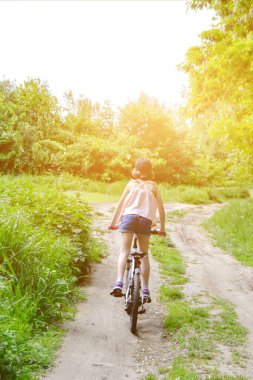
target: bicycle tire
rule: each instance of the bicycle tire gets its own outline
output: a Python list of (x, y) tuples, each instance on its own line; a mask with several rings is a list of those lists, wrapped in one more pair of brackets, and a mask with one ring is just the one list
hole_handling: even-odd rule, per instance
[(126, 284), (125, 286), (127, 291), (129, 284), (129, 275), (131, 266), (129, 261), (127, 264), (125, 277), (126, 279), (125, 284)]
[(130, 316), (130, 329), (132, 333), (135, 333), (136, 331), (138, 314), (138, 310), (140, 303), (139, 305), (140, 299), (140, 292), (139, 294), (140, 288), (139, 290), (140, 284), (139, 277), (139, 273), (135, 273), (134, 275), (133, 282), (132, 301), (132, 308)]

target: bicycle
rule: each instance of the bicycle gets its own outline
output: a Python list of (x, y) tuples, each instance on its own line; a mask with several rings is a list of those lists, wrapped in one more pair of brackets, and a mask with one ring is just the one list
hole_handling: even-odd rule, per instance
[[(139, 251), (137, 245), (137, 237), (135, 234), (132, 247), (127, 261), (126, 274), (126, 291), (124, 295), (125, 299), (126, 308), (125, 310), (130, 317), (130, 329), (132, 333), (136, 333), (138, 314), (143, 314), (146, 310), (144, 306), (147, 303), (151, 303), (148, 299), (143, 297), (140, 293), (141, 289), (141, 268), (140, 270), (141, 263), (141, 259), (148, 253)], [(152, 230), (151, 233), (157, 235), (161, 234), (156, 230)]]

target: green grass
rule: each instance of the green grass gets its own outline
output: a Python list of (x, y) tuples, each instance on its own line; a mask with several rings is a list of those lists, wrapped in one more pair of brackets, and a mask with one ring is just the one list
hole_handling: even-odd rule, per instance
[[(238, 347), (237, 353), (242, 359), (242, 355), (240, 350), (246, 342), (247, 330), (238, 323), (236, 314), (233, 309), (232, 305), (223, 300), (214, 300), (207, 306), (198, 306), (197, 302), (191, 303), (188, 301), (179, 301), (169, 304), (168, 309), (168, 314), (164, 321), (164, 325), (169, 332), (173, 334), (173, 338), (182, 349), (187, 350), (189, 359), (198, 364), (202, 364), (206, 361), (214, 359), (217, 352), (221, 346), (232, 352)], [(217, 312), (214, 314), (210, 313), (213, 309)]]
[(168, 223), (177, 222), (186, 215), (188, 214), (189, 210), (173, 210), (166, 214), (166, 220)]
[[(46, 185), (51, 185), (61, 191), (66, 191), (86, 193), (85, 197), (88, 202), (117, 202), (119, 199), (129, 179), (122, 181), (117, 181), (110, 183), (83, 178), (67, 174), (63, 174), (58, 176), (47, 175), (41, 176), (19, 176), (20, 181), (23, 178), (33, 184)], [(188, 185), (184, 185), (174, 186), (167, 183), (158, 184), (164, 202), (173, 202), (197, 204), (201, 204), (219, 202), (219, 203), (228, 200), (242, 198), (246, 198), (250, 196), (250, 186), (248, 185), (219, 186), (200, 187)], [(12, 176), (2, 176), (2, 178), (12, 179)]]
[[(176, 357), (172, 362), (172, 367), (168, 368), (163, 367), (159, 369), (159, 374), (161, 375), (165, 375), (165, 377), (162, 377), (163, 380), (200, 380), (200, 377), (189, 365), (182, 357)], [(154, 380), (158, 379), (158, 377), (154, 374), (150, 374), (145, 377), (145, 380)], [(161, 379), (162, 378), (160, 376), (159, 379)]]
[(145, 377), (145, 380), (156, 380), (157, 379), (156, 375), (155, 375), (151, 373), (149, 374)]
[[(164, 202), (173, 202), (197, 204), (203, 204), (216, 202), (220, 203), (224, 201), (239, 198), (246, 198), (250, 196), (248, 188), (240, 185), (231, 187), (201, 187), (186, 185), (175, 186), (165, 183), (160, 183), (158, 186), (161, 192), (162, 198)], [(95, 193), (95, 197), (99, 198), (99, 193), (105, 195), (107, 201), (118, 201), (128, 181), (120, 181), (112, 183), (107, 183), (85, 179), (80, 181), (78, 190), (88, 193), (87, 197), (91, 197), (91, 193)], [(61, 185), (66, 189), (69, 188), (69, 185), (66, 183)], [(79, 183), (78, 182), (72, 182), (75, 186)]]
[(252, 219), (253, 211), (253, 199), (247, 199), (243, 200), (239, 200), (233, 201), (216, 212), (214, 216), (207, 221), (204, 225), (213, 236), (217, 245), (226, 251), (233, 254), (237, 260), (248, 266), (253, 267), (253, 217)]
[(0, 177), (0, 184), (0, 308), (0, 377), (6, 380), (22, 379), (26, 380), (37, 379), (42, 370), (49, 367), (53, 361), (55, 349), (59, 346), (62, 330), (56, 326), (66, 319), (74, 316), (76, 302), (84, 297), (78, 289), (76, 285), (77, 281), (89, 272), (89, 266), (92, 261), (99, 261), (103, 247), (91, 236), (91, 222), (92, 211), (88, 204), (77, 195), (67, 194), (50, 177), (48, 184), (45, 177), (42, 182), (37, 178), (23, 177)]
[(160, 300), (163, 302), (176, 301), (174, 300), (182, 299), (184, 296), (180, 289), (173, 287), (168, 286), (166, 285), (162, 285), (160, 288)]
[(186, 326), (189, 328), (194, 328), (198, 330), (200, 326), (203, 327), (203, 320), (207, 320), (209, 316), (208, 308), (202, 307), (194, 307), (190, 306), (189, 302), (183, 301), (176, 301), (168, 304), (168, 313), (164, 321), (164, 325), (168, 332), (178, 332)]
[[(167, 380), (199, 380), (204, 379), (193, 369), (192, 369), (185, 359), (181, 357), (177, 357), (173, 360), (171, 368), (162, 368), (162, 371), (158, 370), (160, 375), (164, 375), (166, 376), (158, 379)], [(208, 375), (205, 380), (247, 380), (246, 376), (236, 376), (222, 375), (218, 370), (214, 370), (215, 374)], [(145, 378), (145, 380), (156, 380), (159, 378), (154, 374), (149, 373)]]
[(84, 192), (82, 196), (85, 201), (91, 203), (99, 202), (103, 203), (102, 202), (106, 203), (117, 202), (119, 201), (119, 196), (117, 195), (110, 194), (94, 193), (88, 192)]
[(34, 230), (27, 219), (16, 214), (12, 214), (0, 221), (0, 254), (1, 266), (0, 273), (1, 279), (0, 296), (1, 300), (0, 313), (1, 317), (0, 322), (1, 333), (0, 340), (0, 374), (4, 379), (35, 378), (34, 371), (47, 367), (51, 364), (53, 348), (58, 346), (61, 333), (54, 327), (54, 323), (74, 315), (74, 303), (80, 298), (75, 286), (76, 278), (71, 267), (71, 262), (76, 254), (76, 247), (64, 237), (58, 237), (38, 228)]
[(169, 238), (162, 239), (156, 236), (153, 236), (151, 243), (152, 256), (160, 263), (161, 273), (164, 276), (170, 279), (170, 283), (173, 285), (179, 285), (183, 284), (188, 281), (185, 275), (185, 265), (182, 260), (178, 252), (175, 248), (171, 247), (172, 244)]
[[(202, 379), (200, 373), (205, 372), (211, 374), (205, 379), (222, 380), (245, 380), (245, 376), (227, 376), (222, 374), (215, 368), (216, 364), (216, 359), (221, 356), (223, 350), (229, 352), (234, 364), (240, 368), (244, 368), (248, 358), (245, 346), (247, 334), (247, 330), (238, 323), (237, 316), (232, 305), (225, 300), (210, 298), (207, 293), (198, 294), (193, 297), (186, 298), (183, 293), (182, 284), (189, 280), (185, 275), (185, 265), (180, 254), (176, 249), (171, 247), (171, 243), (169, 239), (160, 239), (157, 237), (153, 237), (152, 242), (152, 254), (159, 263), (161, 272), (165, 282), (160, 289), (160, 300), (166, 304), (167, 308), (167, 312), (162, 323), (168, 334), (170, 345), (169, 351), (175, 352), (175, 356), (169, 368), (163, 367), (158, 370), (158, 375), (152, 374), (156, 379), (183, 380), (198, 380)], [(177, 354), (181, 351), (181, 355)], [(175, 270), (173, 274), (173, 267)]]
[(239, 324), (237, 320), (237, 316), (232, 305), (224, 300), (215, 300), (212, 304), (213, 308), (221, 309), (220, 315), (219, 313), (220, 320), (215, 319), (212, 323), (213, 329), (213, 336), (215, 340), (220, 342), (229, 346), (235, 347), (240, 346), (244, 344), (246, 339), (247, 330)]
[(194, 371), (184, 359), (180, 357), (176, 357), (173, 361), (172, 364), (172, 368), (168, 370), (167, 376), (163, 379), (174, 380), (178, 380), (176, 379), (185, 380), (197, 380), (200, 378), (198, 374)]
[(246, 186), (242, 186), (240, 185), (231, 187), (200, 187), (187, 185), (173, 186), (162, 182), (159, 186), (163, 200), (167, 202), (174, 202), (196, 204), (216, 203), (220, 203), (228, 200), (240, 198), (246, 198), (250, 196), (249, 188)]
[(239, 376), (234, 376), (224, 375), (223, 377), (223, 375), (218, 372), (220, 371), (214, 371), (217, 373), (212, 375), (207, 379), (214, 380), (248, 380), (245, 376), (237, 375)]

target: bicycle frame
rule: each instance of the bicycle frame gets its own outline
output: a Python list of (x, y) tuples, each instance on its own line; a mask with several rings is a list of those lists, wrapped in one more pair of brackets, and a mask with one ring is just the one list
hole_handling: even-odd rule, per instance
[[(134, 275), (137, 274), (139, 278), (139, 289), (141, 289), (141, 276), (140, 278), (141, 272), (141, 260), (139, 260), (147, 254), (144, 252), (140, 252), (137, 247), (137, 236), (135, 236), (134, 239), (133, 246), (129, 255), (129, 257), (127, 261), (126, 276), (126, 291), (125, 295), (126, 311), (128, 312), (131, 305), (132, 300), (131, 299), (132, 294), (131, 289), (132, 291), (133, 285)], [(140, 305), (138, 306), (142, 306), (142, 309), (137, 313), (144, 313), (145, 311), (141, 297), (140, 298)]]
[[(141, 293), (141, 258), (145, 257), (146, 253), (138, 250), (137, 241), (137, 237), (138, 236), (134, 235), (134, 239), (132, 247), (127, 261), (126, 276), (126, 291), (124, 295), (125, 299), (126, 308), (125, 310), (130, 317), (130, 328), (132, 333), (136, 333), (137, 320), (138, 314), (145, 313), (146, 309), (145, 310), (144, 304), (146, 306), (147, 302), (145, 302), (143, 298), (140, 293)], [(158, 234), (158, 231), (152, 229), (151, 234)]]

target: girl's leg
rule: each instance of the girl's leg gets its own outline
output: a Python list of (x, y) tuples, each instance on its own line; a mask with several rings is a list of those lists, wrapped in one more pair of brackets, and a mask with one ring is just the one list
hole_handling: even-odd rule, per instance
[(143, 279), (143, 283), (147, 288), (149, 281), (150, 269), (150, 265), (149, 260), (148, 251), (150, 236), (140, 235), (138, 235), (138, 243), (140, 251), (145, 252), (146, 252), (146, 257), (145, 255), (142, 259), (141, 268)]
[(118, 276), (117, 281), (119, 281), (123, 282), (124, 271), (125, 271), (127, 259), (131, 249), (131, 246), (134, 233), (132, 232), (123, 232), (125, 233), (121, 233), (121, 249), (118, 261)]

